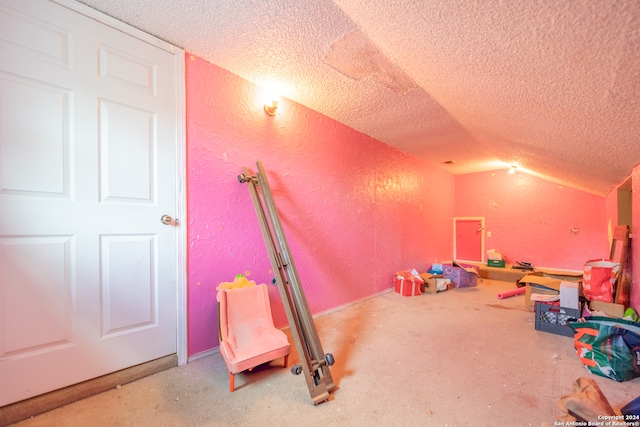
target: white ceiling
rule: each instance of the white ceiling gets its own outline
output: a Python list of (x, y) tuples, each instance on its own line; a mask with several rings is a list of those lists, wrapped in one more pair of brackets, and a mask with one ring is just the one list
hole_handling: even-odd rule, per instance
[(602, 196), (623, 181), (640, 161), (640, 0), (463, 0), (78, 0), (83, 3), (167, 41), (259, 85), (268, 87), (276, 85), (280, 94), (381, 141), (435, 163), (454, 174), (500, 169), (516, 164), (533, 174)]

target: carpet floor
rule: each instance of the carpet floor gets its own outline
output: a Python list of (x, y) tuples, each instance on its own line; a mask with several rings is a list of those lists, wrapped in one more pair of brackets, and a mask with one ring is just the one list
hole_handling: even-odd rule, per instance
[[(571, 392), (574, 381), (581, 377), (593, 378), (616, 411), (640, 394), (640, 378), (621, 383), (590, 374), (577, 358), (571, 338), (534, 330), (534, 313), (524, 309), (524, 296), (497, 299), (498, 292), (514, 288), (514, 282), (486, 280), (475, 287), (410, 297), (388, 292), (316, 317), (315, 321), (324, 351), (333, 354), (335, 361), (331, 373), (337, 388), (328, 400), (316, 406), (312, 404), (304, 379), (283, 368), (283, 359), (236, 376), (236, 391), (230, 394), (228, 373), (220, 355), (216, 353), (179, 367), (172, 368), (14, 424), (19, 427), (63, 426), (68, 427), (157, 426), (317, 426), (334, 425), (357, 426), (530, 426), (553, 425), (559, 412), (558, 400)], [(294, 346), (289, 365), (297, 363)]]

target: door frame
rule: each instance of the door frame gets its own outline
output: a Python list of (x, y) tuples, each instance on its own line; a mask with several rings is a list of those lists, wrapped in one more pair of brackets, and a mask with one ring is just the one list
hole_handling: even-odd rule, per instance
[[(485, 264), (485, 234), (486, 230), (485, 223), (485, 217), (453, 217), (453, 254), (454, 260), (457, 260), (457, 229), (456, 225), (458, 220), (469, 221), (481, 221), (481, 253), (480, 262)], [(471, 260), (460, 260), (463, 261), (469, 261)], [(471, 261), (473, 262), (479, 262), (477, 261)]]
[(185, 51), (153, 36), (74, 0), (49, 0), (52, 2), (88, 17), (168, 52), (175, 56), (175, 65), (176, 133), (175, 137), (176, 145), (176, 209), (175, 216), (178, 223), (176, 230), (176, 262), (177, 312), (176, 351), (179, 365), (187, 364), (187, 271), (187, 255), (186, 251), (187, 237), (186, 184), (186, 123), (185, 116), (186, 112), (185, 101)]

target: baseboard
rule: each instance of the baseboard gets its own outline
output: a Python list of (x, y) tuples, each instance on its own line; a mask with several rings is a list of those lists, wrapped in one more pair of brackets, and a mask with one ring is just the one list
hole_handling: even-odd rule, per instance
[[(351, 301), (342, 305), (334, 307), (330, 309), (312, 315), (312, 318), (316, 318), (342, 309), (352, 305), (369, 299), (390, 292), (395, 288), (391, 287), (390, 288), (386, 288), (381, 291), (353, 301)], [(279, 325), (278, 329), (285, 331), (291, 328), (288, 323), (284, 325), (280, 326)]]
[(393, 284), (390, 288), (386, 288), (381, 291), (350, 302), (344, 304), (318, 313), (312, 316), (314, 318), (328, 314), (333, 312), (338, 311), (350, 306), (361, 302), (378, 296), (389, 292), (393, 290), (394, 288)]
[(206, 357), (219, 353), (219, 347), (215, 347), (215, 348), (195, 354), (189, 357), (187, 363), (190, 363), (202, 358)]
[(0, 407), (0, 427), (5, 427), (9, 425), (41, 414), (74, 402), (134, 381), (178, 365), (177, 355), (173, 354), (145, 363), (64, 388)]
[[(393, 290), (393, 287), (392, 287), (376, 293), (351, 302), (311, 315), (313, 319), (342, 309), (365, 300), (387, 293)], [(219, 346), (210, 350), (204, 351), (191, 356), (188, 359), (188, 364), (202, 358), (219, 353), (220, 349)], [(286, 333), (290, 330), (290, 326), (287, 322), (286, 324), (276, 327)]]

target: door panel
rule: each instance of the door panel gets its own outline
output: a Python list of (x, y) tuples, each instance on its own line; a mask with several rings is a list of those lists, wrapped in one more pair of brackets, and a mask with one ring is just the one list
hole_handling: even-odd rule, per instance
[(155, 169), (156, 165), (154, 160), (157, 156), (156, 143), (156, 115), (152, 112), (141, 110), (133, 106), (124, 105), (101, 99), (99, 103), (100, 125), (100, 170), (101, 200), (108, 201), (147, 202), (151, 203), (155, 202), (156, 197), (155, 191), (157, 186)]
[(157, 95), (157, 76), (155, 64), (138, 57), (129, 54), (117, 48), (102, 44), (98, 47), (99, 55), (99, 74), (100, 78), (112, 81), (149, 95)]
[[(5, 332), (4, 340), (0, 341), (0, 353), (8, 357), (24, 357), (35, 351), (50, 350), (70, 345), (72, 338), (70, 326), (70, 303), (73, 290), (69, 275), (73, 238), (69, 236), (31, 236), (0, 239), (0, 269), (3, 273), (4, 292), (0, 294), (0, 305), (5, 311), (2, 317), (2, 328)], [(11, 325), (20, 325), (19, 329)]]
[(101, 240), (101, 258), (102, 284), (101, 288), (102, 338), (116, 334), (133, 333), (143, 328), (157, 326), (157, 301), (158, 289), (156, 251), (155, 246), (157, 242), (156, 236), (147, 235), (111, 236), (102, 235)]
[(177, 341), (176, 227), (160, 223), (163, 214), (176, 215), (176, 95), (175, 55), (54, 3), (44, 0), (0, 1), (0, 406), (175, 353)]
[[(69, 197), (69, 142), (68, 131), (70, 127), (70, 90), (61, 88), (32, 79), (21, 78), (0, 72), (0, 139), (6, 143), (2, 144), (0, 160), (2, 173), (0, 183), (2, 193), (30, 197), (37, 195), (49, 197)], [(32, 172), (38, 170), (37, 175)]]

